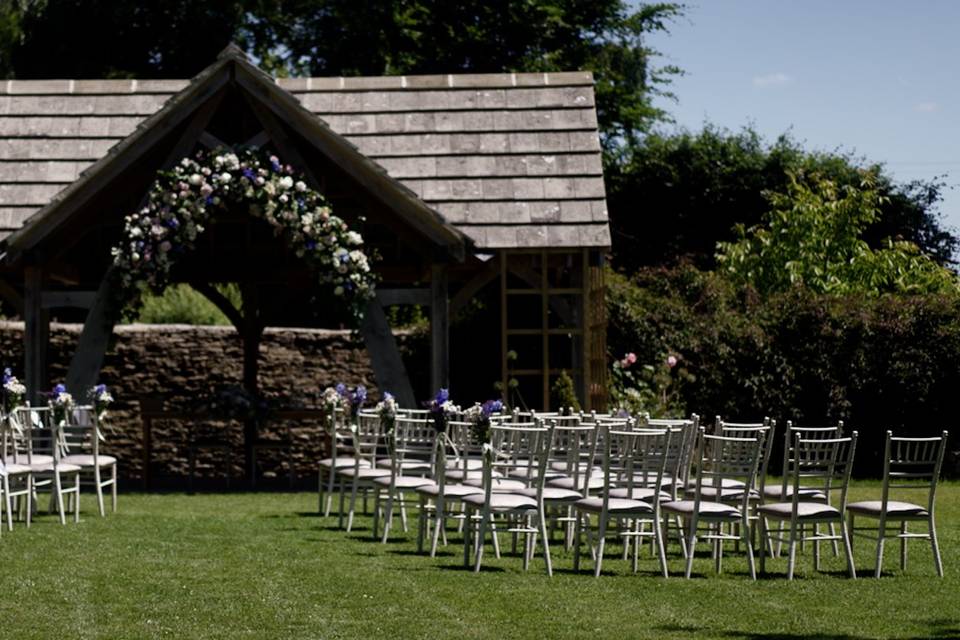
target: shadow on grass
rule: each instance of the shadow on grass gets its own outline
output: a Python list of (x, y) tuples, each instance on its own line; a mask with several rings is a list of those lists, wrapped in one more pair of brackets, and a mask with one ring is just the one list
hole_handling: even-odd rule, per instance
[[(655, 625), (654, 629), (666, 632), (689, 634), (708, 633), (712, 635), (739, 640), (868, 640), (869, 636), (845, 634), (817, 633), (781, 633), (738, 631), (734, 630), (720, 631), (709, 627), (680, 624)], [(908, 637), (904, 640), (920, 640), (926, 638), (960, 638), (960, 621), (948, 619), (934, 619), (926, 622), (930, 627), (930, 634)]]
[[(466, 573), (474, 573), (474, 568), (472, 562), (469, 566), (465, 566), (461, 563), (445, 565), (439, 565), (435, 568), (445, 571), (448, 571)], [(481, 565), (480, 573), (503, 573), (507, 572), (505, 568), (486, 565)]]

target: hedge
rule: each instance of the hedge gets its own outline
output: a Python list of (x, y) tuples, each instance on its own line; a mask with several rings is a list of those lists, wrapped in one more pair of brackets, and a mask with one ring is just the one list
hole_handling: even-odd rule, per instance
[[(960, 433), (953, 422), (960, 383), (960, 297), (948, 294), (874, 297), (819, 295), (798, 289), (762, 299), (750, 291), (736, 291), (718, 275), (689, 266), (644, 270), (631, 279), (611, 272), (608, 281), (609, 332), (608, 339), (611, 361), (633, 351), (641, 362), (656, 362), (668, 354), (675, 354), (692, 378), (677, 390), (685, 409), (712, 419), (716, 414), (733, 421), (753, 421), (768, 415), (782, 425), (789, 419), (798, 425), (823, 426), (843, 420), (848, 430), (858, 430), (857, 474), (878, 476), (882, 471), (884, 434), (888, 429), (897, 434), (934, 435), (949, 429), (954, 446)], [(777, 450), (770, 470), (779, 472)]]

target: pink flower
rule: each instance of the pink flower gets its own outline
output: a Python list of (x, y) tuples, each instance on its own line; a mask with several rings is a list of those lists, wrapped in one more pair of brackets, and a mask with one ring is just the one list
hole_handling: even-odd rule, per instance
[(637, 357), (635, 353), (631, 352), (625, 354), (624, 358), (620, 362), (622, 368), (627, 368), (633, 364), (637, 362)]
[(666, 362), (670, 368), (674, 368), (677, 364), (679, 360), (673, 355), (669, 355)]

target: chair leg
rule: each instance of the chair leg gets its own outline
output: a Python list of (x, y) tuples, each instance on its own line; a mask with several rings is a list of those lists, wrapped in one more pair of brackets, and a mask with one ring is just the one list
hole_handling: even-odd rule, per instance
[(687, 553), (685, 573), (685, 578), (689, 579), (691, 577), (693, 560), (695, 555), (697, 535), (696, 537), (698, 519), (697, 514), (695, 511), (690, 518), (689, 527), (689, 535), (687, 545)]
[(788, 580), (793, 580), (796, 561), (797, 541), (798, 528), (795, 522), (791, 522), (789, 529), (788, 554), (788, 569), (787, 576)]
[(33, 496), (34, 490), (32, 473), (27, 476), (27, 490), (25, 504), (25, 520), (26, 528), (30, 527), (32, 519), (33, 501)]
[(434, 504), (434, 527), (431, 544), (430, 557), (435, 557), (440, 535), (445, 527), (445, 521), (446, 517), (445, 512), (445, 502), (443, 497), (439, 492)]
[(599, 577), (601, 572), (604, 552), (606, 533), (609, 517), (602, 517), (607, 514), (601, 514), (598, 524), (598, 538), (597, 549), (594, 560), (594, 577)]
[[(486, 530), (488, 523), (491, 514), (484, 511), (481, 518), (479, 520), (479, 524), (477, 528), (474, 568), (474, 572), (479, 572), (481, 567)], [(496, 534), (494, 531), (493, 535), (495, 538)]]
[(907, 564), (907, 538), (904, 536), (907, 532), (907, 521), (905, 520), (901, 522), (900, 533), (901, 534), (900, 541), (900, 565), (901, 571), (905, 571)]
[(840, 530), (843, 542), (844, 550), (846, 555), (849, 574), (852, 579), (856, 579), (856, 572), (852, 548), (851, 537), (842, 515), (839, 520)]
[(941, 556), (936, 532), (935, 523), (933, 517), (931, 516), (928, 522), (930, 539), (935, 565), (935, 567), (938, 577), (942, 578), (944, 574)]
[[(9, 476), (5, 475), (3, 478), (3, 485), (2, 489), (4, 497), (4, 502), (7, 515), (8, 531), (13, 531), (13, 523), (12, 504), (10, 496), (10, 487)], [(0, 529), (2, 529), (2, 514), (0, 514)]]
[(62, 488), (61, 477), (59, 472), (55, 471), (53, 475), (53, 486), (54, 498), (59, 515), (61, 525), (66, 525), (64, 499)]
[(74, 495), (74, 523), (78, 523), (80, 514), (80, 474), (79, 472), (75, 474), (75, 481), (74, 486), (75, 490)]
[(117, 508), (117, 466), (115, 462), (111, 467), (111, 478), (112, 482), (111, 487), (111, 511), (116, 514)]
[(768, 520), (764, 517), (758, 518), (759, 534), (760, 556), (760, 574), (763, 575), (766, 573), (766, 559), (768, 552), (773, 558), (773, 551), (772, 538), (770, 533)]
[[(379, 490), (376, 490), (375, 493), (373, 519), (372, 534), (373, 541), (378, 538), (379, 524), (381, 512), (380, 505), (381, 496)], [(388, 517), (385, 511), (384, 516), (385, 521)], [(385, 522), (384, 526), (385, 530), (389, 530)], [(388, 488), (388, 501), (390, 497), (390, 492)], [(392, 503), (390, 510), (392, 513)], [(367, 502), (365, 498), (363, 502)]]
[(753, 549), (752, 528), (748, 523), (745, 523), (740, 527), (741, 531), (741, 539), (745, 545), (749, 569), (752, 580), (756, 580), (756, 569)]
[(540, 535), (542, 542), (543, 551), (546, 568), (548, 576), (552, 577), (552, 562), (546, 526), (546, 519), (545, 514), (542, 512), (538, 514)]
[(875, 577), (878, 578), (881, 576), (883, 557), (884, 541), (885, 543), (886, 531), (885, 522), (881, 520), (878, 532), (876, 555)]
[(575, 517), (574, 526), (573, 542), (574, 560), (573, 558), (575, 572), (579, 571), (581, 547), (582, 515), (580, 511), (574, 510)]
[(94, 481), (97, 498), (98, 509), (100, 517), (105, 517), (105, 511), (102, 486), (101, 483), (100, 467), (98, 465), (93, 468), (94, 474)]
[[(653, 520), (654, 545), (656, 545), (658, 557), (663, 577), (666, 578), (669, 576), (666, 558), (665, 547), (665, 537), (660, 525), (660, 518), (656, 517)], [(635, 555), (635, 564), (636, 562), (636, 553)], [(634, 570), (636, 573), (636, 566)]]
[(473, 517), (472, 510), (469, 508), (465, 508), (465, 514), (463, 534), (464, 548), (464, 554), (463, 561), (464, 567), (468, 567), (469, 563), (472, 539)]
[[(388, 491), (387, 504), (384, 519), (384, 530), (381, 542), (385, 544), (387, 542), (393, 519), (394, 503), (395, 491)], [(401, 501), (401, 519), (403, 522), (404, 531), (406, 531), (406, 527), (405, 518), (403, 518), (402, 494), (399, 494)], [(377, 501), (379, 504), (379, 491), (377, 491)]]
[(346, 531), (351, 532), (354, 517), (358, 487), (358, 480), (356, 476), (354, 476), (350, 499), (349, 510), (347, 520)]
[[(817, 538), (813, 542), (814, 551), (813, 549), (814, 567), (815, 571), (820, 571), (821, 560), (820, 551), (820, 542)], [(813, 523), (813, 534), (815, 537), (819, 535), (819, 523)]]

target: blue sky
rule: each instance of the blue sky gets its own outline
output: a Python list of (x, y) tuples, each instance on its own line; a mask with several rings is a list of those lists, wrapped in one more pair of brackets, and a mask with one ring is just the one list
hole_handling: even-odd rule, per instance
[(902, 181), (947, 174), (948, 189), (940, 209), (948, 226), (960, 231), (960, 10), (960, 1), (818, 0), (791, 2), (780, 0), (703, 0), (688, 5), (686, 15), (673, 24), (668, 34), (654, 35), (648, 42), (664, 54), (660, 61), (680, 66), (686, 75), (675, 79), (672, 89), (679, 101), (661, 103), (676, 119), (676, 126), (697, 131), (706, 121), (734, 130), (750, 123), (769, 140), (788, 130), (810, 150), (847, 150), (885, 164), (894, 177)]

